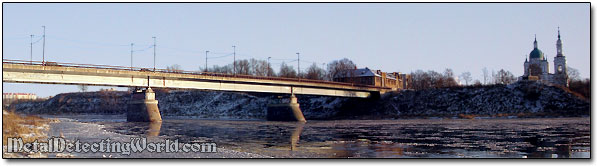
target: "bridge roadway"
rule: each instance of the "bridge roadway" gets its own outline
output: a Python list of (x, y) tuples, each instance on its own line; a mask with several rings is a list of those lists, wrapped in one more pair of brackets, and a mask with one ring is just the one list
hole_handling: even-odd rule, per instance
[(180, 71), (174, 72), (161, 69), (158, 70), (115, 66), (64, 63), (50, 62), (45, 63), (14, 60), (8, 60), (4, 59), (2, 67), (3, 71), (3, 82), (26, 83), (59, 84), (88, 85), (128, 87), (143, 87), (189, 89), (200, 89), (225, 91), (258, 92), (268, 93), (318, 95), (329, 96), (352, 97), (366, 98), (392, 90), (387, 88), (326, 81), (302, 79), (273, 77), (267, 77), (200, 72), (190, 72)]

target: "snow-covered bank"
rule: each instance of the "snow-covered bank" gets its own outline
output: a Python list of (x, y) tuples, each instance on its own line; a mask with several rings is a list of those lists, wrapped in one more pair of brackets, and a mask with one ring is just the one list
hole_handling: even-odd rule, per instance
[(448, 88), (418, 91), (405, 91), (401, 93), (397, 93), (385, 95), (377, 107), (370, 112), (364, 114), (374, 114), (391, 116), (396, 117), (405, 117), (416, 116), (431, 117), (435, 116), (439, 117), (468, 115), (485, 116), (511, 116), (534, 117), (565, 117), (586, 116), (590, 115), (590, 101), (581, 98), (560, 88), (535, 82), (519, 82), (509, 85), (497, 85), (478, 87), (468, 87)]
[[(383, 95), (381, 99), (363, 99), (297, 95), (302, 111), (307, 119), (376, 119), (422, 117), (453, 117), (466, 115), (483, 116), (509, 116), (538, 117), (585, 116), (590, 115), (590, 101), (578, 97), (559, 88), (535, 82), (521, 82), (508, 85), (499, 85), (476, 87), (459, 87), (413, 91), (402, 91), (398, 93), (390, 93)], [(158, 91), (156, 95), (162, 115), (167, 116), (191, 116), (201, 118), (239, 119), (264, 119), (267, 104), (278, 101), (278, 95), (268, 94), (191, 90), (183, 91), (179, 90), (173, 91)], [(46, 101), (15, 104), (11, 107), (20, 112), (48, 114), (121, 114), (126, 112), (126, 104), (129, 100), (129, 94), (125, 92), (87, 92), (83, 93), (70, 93), (60, 94)]]
[[(178, 90), (172, 90), (170, 91), (156, 91), (156, 97), (159, 102), (158, 106), (163, 116), (190, 116), (199, 118), (238, 119), (265, 119), (265, 111), (269, 103), (280, 102), (279, 95), (214, 91), (188, 90), (184, 91)], [(28, 102), (11, 105), (11, 107), (20, 112), (38, 114), (121, 114), (126, 113), (127, 105), (130, 98), (129, 93), (116, 91), (105, 91), (103, 92), (94, 92), (68, 93), (60, 94), (46, 101), (38, 102)], [(310, 119), (325, 119), (335, 116), (338, 111), (340, 106), (349, 99), (345, 98), (313, 96), (299, 96), (299, 102), (306, 117)]]

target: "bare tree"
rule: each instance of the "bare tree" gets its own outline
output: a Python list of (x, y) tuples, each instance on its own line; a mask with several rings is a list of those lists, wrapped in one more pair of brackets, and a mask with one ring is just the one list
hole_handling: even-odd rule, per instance
[(267, 76), (276, 76), (276, 74), (274, 70), (273, 69), (272, 67), (271, 69), (271, 64), (267, 64)]
[(346, 58), (339, 60), (335, 60), (328, 64), (327, 67), (328, 74), (329, 80), (334, 80), (334, 78), (341, 76), (346, 76), (353, 77), (348, 75), (352, 73), (353, 72), (349, 72), (350, 70), (355, 69), (357, 68), (356, 64), (355, 64), (350, 60)]
[(495, 73), (494, 79), (494, 83), (497, 84), (509, 84), (514, 82), (515, 80), (515, 78), (512, 73), (503, 69), (502, 69), (498, 71), (496, 75)]
[(410, 80), (408, 84), (415, 90), (421, 90), (425, 89), (438, 88), (458, 86), (458, 84), (454, 78), (454, 75), (452, 70), (450, 69), (446, 69), (443, 74), (437, 72), (432, 70), (425, 72), (421, 70), (418, 70), (410, 74), (411, 76)]
[(166, 69), (167, 72), (181, 72), (182, 70), (181, 71), (181, 66), (177, 64), (173, 64), (175, 65), (168, 66)]
[(279, 77), (296, 78), (297, 76), (297, 74), (293, 67), (287, 65), (283, 62), (280, 67), (280, 70), (278, 75)]
[(250, 62), (250, 68), (251, 72), (249, 72), (253, 75), (260, 76), (267, 76), (269, 71), (269, 66), (267, 62), (268, 61), (262, 60), (251, 59)]
[(569, 85), (569, 89), (580, 94), (590, 100), (591, 96), (591, 83), (589, 78), (585, 78), (584, 80), (579, 79), (577, 80), (570, 80)]
[(483, 84), (487, 84), (489, 74), (487, 69), (485, 66), (482, 70), (483, 76)]
[(566, 71), (567, 71), (568, 76), (571, 81), (576, 81), (581, 80), (581, 77), (579, 71), (576, 69), (568, 66)]
[(430, 80), (429, 84), (431, 88), (437, 88), (443, 86), (444, 82), (443, 75), (435, 71), (431, 70), (429, 72), (428, 70)]
[(233, 72), (232, 65), (221, 66), (221, 67), (217, 65), (215, 65), (210, 69), (208, 70), (211, 72), (217, 73), (232, 74)]
[(465, 81), (465, 85), (469, 85), (469, 81), (470, 83), (472, 79), (471, 74), (470, 72), (464, 72), (460, 75), (460, 79), (464, 81)]
[(250, 75), (250, 65), (248, 60), (237, 60), (236, 63), (236, 68), (237, 74)]
[(86, 85), (78, 85), (78, 89), (79, 88), (81, 92), (86, 92), (88, 90), (88, 86)]
[(445, 69), (443, 77), (443, 85), (440, 86), (445, 87), (450, 87), (457, 86), (458, 84), (455, 79), (454, 77), (454, 73), (452, 69), (448, 68), (446, 69)]
[(412, 85), (413, 90), (419, 90), (431, 88), (431, 79), (428, 73), (421, 70), (416, 70), (416, 71), (411, 73), (411, 78), (409, 83), (407, 84)]
[(482, 85), (480, 80), (475, 80), (473, 84), (473, 85), (477, 86), (481, 86)]
[(492, 69), (492, 73), (489, 79), (489, 83), (491, 83), (495, 84), (497, 82), (496, 79), (497, 75), (495, 71), (495, 70)]
[(324, 70), (316, 65), (316, 63), (314, 63), (307, 69), (307, 73), (305, 74), (305, 78), (310, 79), (318, 80), (322, 80), (325, 79), (325, 70)]

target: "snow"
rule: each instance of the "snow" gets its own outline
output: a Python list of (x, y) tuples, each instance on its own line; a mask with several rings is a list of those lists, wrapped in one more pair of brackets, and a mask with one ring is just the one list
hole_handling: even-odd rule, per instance
[[(462, 114), (485, 116), (491, 117), (500, 114), (506, 114), (505, 117), (520, 114), (526, 114), (557, 117), (562, 116), (587, 116), (590, 112), (590, 102), (576, 97), (559, 88), (536, 82), (518, 82), (510, 85), (499, 85), (476, 87), (462, 87), (435, 89), (416, 91), (408, 90), (397, 93), (387, 93), (377, 100), (319, 96), (297, 95), (301, 109), (306, 119), (327, 119), (360, 118), (388, 119), (410, 117), (455, 117)], [(279, 102), (278, 95), (272, 94), (195, 90), (173, 90), (168, 92), (156, 92), (156, 97), (159, 102), (159, 108), (163, 116), (177, 116), (214, 119), (265, 119), (265, 115), (268, 104)], [(46, 101), (38, 102), (27, 102), (11, 105), (17, 111), (28, 113), (57, 114), (126, 114), (127, 104), (130, 98), (128, 92), (111, 91), (113, 92), (92, 92), (60, 94)]]

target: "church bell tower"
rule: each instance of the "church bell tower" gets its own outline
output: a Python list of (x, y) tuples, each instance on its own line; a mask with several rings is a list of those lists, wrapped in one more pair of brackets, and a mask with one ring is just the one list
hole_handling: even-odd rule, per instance
[(568, 82), (567, 65), (565, 56), (563, 55), (562, 48), (562, 42), (561, 40), (559, 26), (558, 29), (558, 39), (556, 45), (557, 50), (557, 54), (554, 58), (554, 62), (555, 76), (554, 81), (558, 84), (568, 87)]

